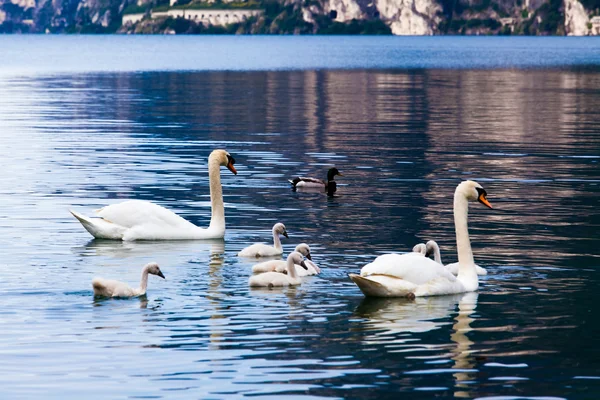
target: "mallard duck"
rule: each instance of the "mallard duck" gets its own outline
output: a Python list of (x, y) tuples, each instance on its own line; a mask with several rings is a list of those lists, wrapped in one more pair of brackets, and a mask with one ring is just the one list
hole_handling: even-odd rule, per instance
[(334, 192), (336, 188), (335, 176), (343, 176), (338, 170), (338, 169), (334, 167), (329, 169), (327, 175), (327, 181), (315, 178), (309, 177), (297, 177), (289, 181), (292, 185), (294, 190), (298, 188), (315, 188), (324, 190), (330, 192)]

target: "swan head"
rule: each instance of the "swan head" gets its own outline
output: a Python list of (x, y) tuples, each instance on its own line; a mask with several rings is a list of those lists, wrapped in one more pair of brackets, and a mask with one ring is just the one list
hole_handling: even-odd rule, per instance
[(301, 254), (309, 260), (313, 260), (312, 259), (309, 245), (305, 243), (300, 243), (302, 244), (297, 245), (295, 249), (295, 251)]
[(468, 201), (477, 201), (491, 209), (492, 206), (487, 199), (487, 193), (483, 187), (475, 181), (468, 180), (460, 183), (455, 191), (458, 193), (462, 193)]
[(289, 238), (285, 225), (282, 223), (276, 223), (273, 227), (273, 229), (272, 230), (274, 234), (281, 234), (287, 238)]
[(413, 247), (412, 252), (417, 253), (419, 253), (425, 256), (427, 251), (426, 250), (426, 245), (423, 243), (419, 243)]
[(426, 243), (425, 248), (426, 246), (426, 252), (425, 256), (428, 257), (429, 257), (435, 254), (436, 250), (440, 251), (437, 242), (430, 240)]
[(165, 277), (161, 271), (158, 264), (155, 262), (151, 262), (146, 265), (145, 268), (148, 272), (149, 274), (156, 275), (164, 279), (165, 279)]
[(305, 270), (309, 270), (306, 264), (305, 263), (304, 258), (300, 252), (295, 251), (291, 253), (290, 253), (287, 258), (288, 262), (291, 260), (294, 264), (299, 265), (305, 269)]
[(209, 159), (216, 159), (219, 163), (220, 166), (224, 166), (230, 170), (233, 174), (237, 175), (237, 171), (234, 166), (235, 160), (230, 154), (230, 153), (226, 151), (221, 149), (216, 149), (210, 154)]
[(329, 169), (327, 175), (328, 181), (333, 181), (335, 176), (343, 176), (338, 170), (338, 169), (334, 167)]

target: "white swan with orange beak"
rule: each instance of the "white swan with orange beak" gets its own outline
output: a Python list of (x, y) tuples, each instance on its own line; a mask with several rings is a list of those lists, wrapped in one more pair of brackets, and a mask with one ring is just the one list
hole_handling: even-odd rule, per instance
[(481, 185), (473, 181), (464, 181), (457, 186), (454, 196), (454, 217), (458, 255), (458, 273), (456, 277), (442, 265), (418, 253), (394, 254), (386, 254), (378, 257), (371, 263), (363, 267), (360, 275), (350, 274), (350, 277), (366, 296), (385, 297), (416, 297), (438, 295), (454, 294), (474, 291), (478, 289), (478, 278), (470, 242), (467, 223), (468, 209), (468, 202), (478, 201), (488, 207), (493, 208), (487, 199), (487, 194)]

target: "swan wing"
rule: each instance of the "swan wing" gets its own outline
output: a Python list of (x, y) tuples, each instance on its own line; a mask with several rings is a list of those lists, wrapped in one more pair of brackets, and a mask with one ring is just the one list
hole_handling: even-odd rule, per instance
[[(321, 269), (313, 262), (310, 260), (307, 259), (303, 261), (305, 261), (305, 265), (307, 266), (307, 270), (303, 270), (308, 274), (306, 275), (316, 275), (321, 273)], [(300, 269), (303, 269), (301, 266)]]
[(255, 264), (252, 268), (252, 272), (255, 273), (276, 272), (282, 272), (286, 270), (286, 262), (281, 260), (271, 260)]
[(136, 295), (135, 290), (131, 288), (126, 284), (119, 281), (100, 278), (95, 278), (92, 280), (92, 284), (95, 296), (112, 297), (131, 297)]
[(245, 257), (267, 257), (281, 255), (282, 251), (276, 249), (272, 246), (260, 243), (256, 243), (241, 250), (238, 254), (238, 256)]
[(275, 272), (267, 272), (265, 273), (251, 276), (249, 280), (249, 285), (252, 287), (275, 287), (292, 286), (297, 285), (301, 283), (299, 280), (295, 280), (291, 278), (284, 274)]
[(150, 202), (139, 200), (131, 200), (120, 203), (107, 206), (95, 211), (97, 215), (106, 220), (127, 228), (133, 228), (139, 226), (154, 226), (173, 229), (183, 229), (196, 228), (196, 226), (173, 212), (159, 205)]
[[(445, 266), (448, 271), (454, 275), (458, 275), (459, 264), (460, 263), (456, 262), (454, 263), (448, 264)], [(478, 276), (479, 275), (480, 276), (487, 275), (487, 271), (485, 268), (478, 266), (480, 265), (475, 264), (475, 268)]]
[(436, 278), (441, 277), (453, 282), (457, 278), (442, 266), (429, 258), (424, 257), (418, 253), (410, 253), (400, 254), (390, 253), (378, 257), (371, 263), (364, 266), (361, 270), (361, 276), (365, 277), (372, 275), (385, 275), (398, 278), (412, 283), (416, 285), (424, 284)]

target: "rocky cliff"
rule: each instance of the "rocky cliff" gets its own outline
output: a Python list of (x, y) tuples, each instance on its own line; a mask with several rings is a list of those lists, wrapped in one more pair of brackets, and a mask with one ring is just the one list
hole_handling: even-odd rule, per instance
[[(455, 34), (477, 35), (486, 34), (557, 35), (591, 35), (600, 33), (600, 0), (250, 0), (254, 8), (262, 10), (261, 14), (244, 21), (223, 22), (216, 25), (169, 16), (164, 11), (159, 19), (155, 10), (182, 9), (194, 5), (202, 7), (208, 5), (200, 0), (180, 0), (172, 5), (170, 0), (0, 0), (0, 33), (113, 33), (262, 33), (285, 34), (373, 34), (420, 35)], [(242, 3), (221, 3), (217, 0), (211, 7), (245, 7)], [(136, 18), (123, 18), (124, 15), (136, 15)]]

